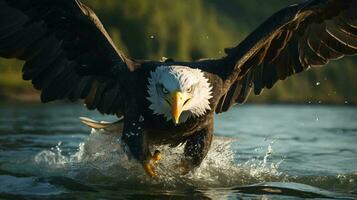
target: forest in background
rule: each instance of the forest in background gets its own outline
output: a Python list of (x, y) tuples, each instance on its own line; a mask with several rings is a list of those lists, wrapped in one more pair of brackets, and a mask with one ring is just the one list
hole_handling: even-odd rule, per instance
[[(112, 37), (116, 45), (128, 55), (134, 58), (145, 59), (160, 59), (165, 56), (177, 60), (189, 60), (207, 57), (220, 57), (224, 55), (223, 50), (227, 47), (235, 46), (269, 16), (280, 9), (294, 3), (302, 2), (298, 0), (227, 0), (223, 1), (217, 0), (151, 0), (81, 0), (94, 10)], [(308, 103), (357, 104), (357, 98), (357, 58), (348, 57), (342, 60), (331, 62), (328, 67), (315, 69), (295, 76), (283, 82), (279, 82), (271, 91), (265, 91), (259, 98), (252, 95), (249, 101), (259, 103)], [(30, 82), (22, 81), (21, 68), (21, 61), (0, 59), (0, 96), (4, 99), (16, 99), (21, 100), (38, 99), (37, 92), (32, 87)]]

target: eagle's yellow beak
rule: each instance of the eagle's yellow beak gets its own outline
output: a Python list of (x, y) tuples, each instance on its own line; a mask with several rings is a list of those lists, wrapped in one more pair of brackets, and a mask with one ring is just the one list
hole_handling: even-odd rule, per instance
[(184, 104), (188, 98), (185, 94), (179, 91), (175, 91), (173, 94), (172, 92), (171, 101), (172, 116), (175, 124), (178, 124), (179, 122), (180, 116), (182, 112)]

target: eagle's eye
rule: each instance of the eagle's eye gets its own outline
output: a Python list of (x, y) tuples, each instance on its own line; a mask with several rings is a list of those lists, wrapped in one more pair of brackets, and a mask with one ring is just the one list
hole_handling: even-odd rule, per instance
[(164, 87), (162, 87), (162, 91), (165, 95), (169, 93), (169, 91)]
[(191, 93), (192, 91), (192, 86), (186, 89), (187, 94), (188, 93)]

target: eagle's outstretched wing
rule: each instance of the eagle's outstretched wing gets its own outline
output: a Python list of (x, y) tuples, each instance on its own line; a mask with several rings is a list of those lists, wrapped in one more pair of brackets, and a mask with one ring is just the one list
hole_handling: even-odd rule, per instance
[(0, 56), (7, 58), (16, 58), (26, 61), (23, 70), (23, 79), (31, 80), (35, 88), (42, 91), (41, 100), (47, 102), (58, 99), (68, 99), (72, 101), (80, 99), (85, 99), (86, 106), (90, 109), (97, 109), (103, 113), (112, 114), (123, 111), (123, 100), (125, 96), (125, 84), (127, 75), (137, 67), (137, 63), (125, 57), (115, 46), (99, 20), (92, 11), (78, 0), (0, 0)]
[(283, 80), (292, 75), (306, 70), (312, 67), (325, 65), (330, 60), (341, 58), (346, 55), (352, 55), (357, 53), (357, 0), (310, 0), (305, 2), (285, 8), (274, 14), (236, 47), (226, 50), (227, 56), (221, 59), (209, 62), (212, 68), (216, 68), (213, 71), (225, 79), (225, 84), (224, 93), (216, 109), (217, 113), (226, 111), (233, 105), (237, 103), (243, 103), (247, 98), (253, 88), (255, 94), (260, 94), (264, 88), (272, 88), (275, 83), (279, 80)]

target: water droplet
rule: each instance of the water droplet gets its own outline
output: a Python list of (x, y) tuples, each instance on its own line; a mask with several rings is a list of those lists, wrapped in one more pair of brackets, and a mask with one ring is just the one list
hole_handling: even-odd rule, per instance
[(263, 159), (263, 164), (262, 162), (263, 166), (266, 166), (267, 162), (271, 156), (273, 152), (273, 150), (271, 144), (269, 144), (268, 147), (266, 154)]
[(140, 114), (139, 121), (139, 122), (143, 122), (144, 121), (144, 117), (141, 115)]

